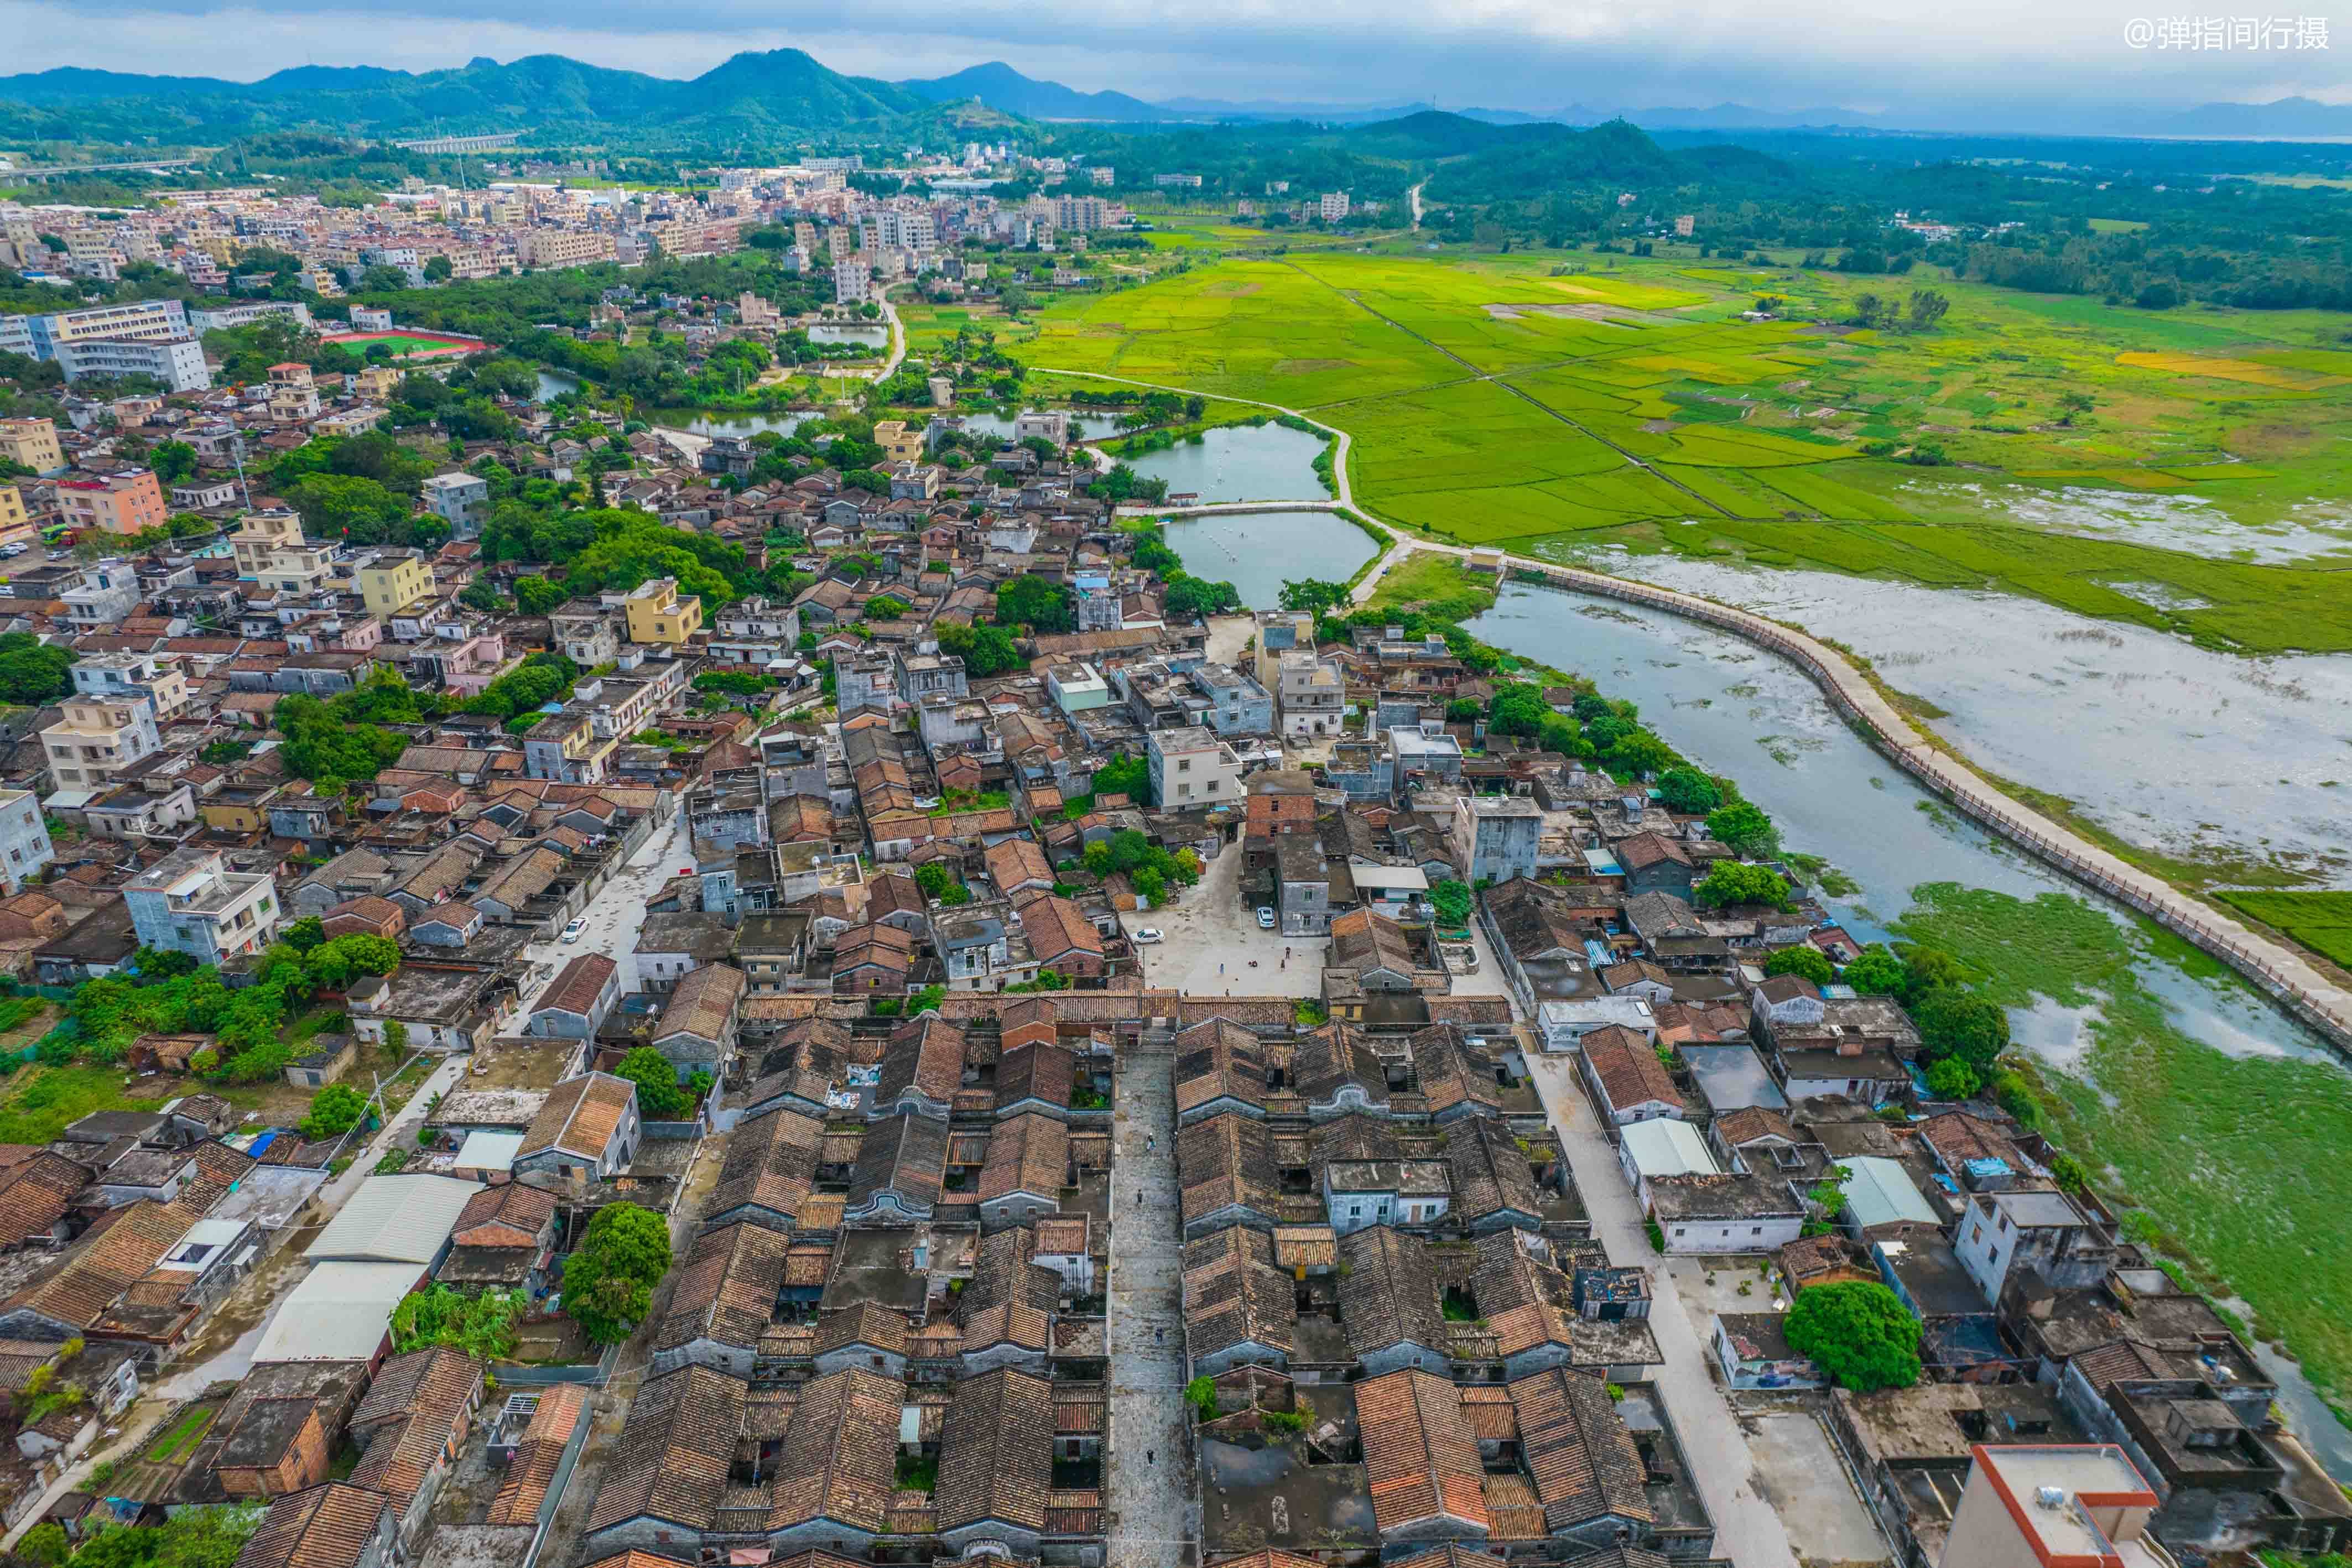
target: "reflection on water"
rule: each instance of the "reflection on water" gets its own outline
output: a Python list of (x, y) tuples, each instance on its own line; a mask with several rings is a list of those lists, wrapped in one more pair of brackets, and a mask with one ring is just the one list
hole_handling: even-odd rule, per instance
[(828, 325), (814, 325), (806, 330), (811, 342), (844, 344), (853, 343), (879, 349), (887, 346), (888, 329), (882, 326)]
[(2165, 632), (2080, 616), (2017, 595), (1940, 590), (1817, 572), (1748, 568), (1668, 556), (1629, 557), (1611, 550), (1586, 557), (1601, 569), (1737, 604), (1836, 639), (1868, 659), (1887, 684), (1945, 710), (1931, 725), (1990, 772), (2065, 798), (2116, 835), (2179, 856), (2252, 857), (2339, 878), (2352, 874), (2352, 837), (2344, 829), (2352, 772), (2352, 655), (2312, 655), (2247, 659), (2209, 651)]
[(565, 372), (554, 371), (542, 369), (537, 371), (536, 401), (546, 402), (566, 393), (578, 392), (583, 384), (579, 378)]
[(652, 422), (667, 428), (682, 429), (697, 434), (746, 436), (762, 432), (790, 434), (801, 425), (818, 415), (813, 411), (791, 411), (770, 413), (746, 413), (721, 411), (671, 410), (659, 412)]
[(1312, 465), (1326, 442), (1318, 435), (1270, 423), (1260, 426), (1225, 426), (1206, 431), (1198, 444), (1184, 442), (1166, 450), (1123, 460), (1143, 476), (1166, 479), (1171, 494), (1194, 493), (1202, 502), (1319, 499), (1327, 495)]
[(1358, 528), (1330, 513), (1304, 511), (1218, 515), (1170, 520), (1164, 530), (1167, 542), (1183, 560), (1186, 571), (1203, 580), (1232, 581), (1249, 609), (1277, 609), (1282, 582), (1311, 577), (1343, 582), (1376, 553), (1372, 539)]

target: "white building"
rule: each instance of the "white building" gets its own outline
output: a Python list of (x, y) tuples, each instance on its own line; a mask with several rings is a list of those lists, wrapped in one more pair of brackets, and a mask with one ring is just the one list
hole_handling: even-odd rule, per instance
[(10, 897), (21, 891), (27, 880), (54, 860), (54, 850), (38, 801), (29, 790), (0, 789), (0, 884)]
[(1245, 802), (1241, 782), (1242, 762), (1232, 747), (1204, 726), (1192, 726), (1151, 732), (1147, 738), (1153, 801), (1164, 810), (1230, 805), (1238, 808)]
[(173, 392), (210, 389), (212, 382), (200, 343), (191, 337), (150, 340), (104, 339), (58, 342), (51, 357), (59, 364), (68, 382), (91, 376), (148, 375), (162, 382)]
[(836, 300), (844, 304), (863, 304), (871, 298), (871, 269), (862, 257), (853, 256), (835, 260), (833, 272)]
[(184, 846), (125, 884), (124, 894), (141, 946), (189, 954), (206, 966), (216, 967), (229, 956), (260, 951), (273, 937), (280, 916), (273, 878), (266, 873), (231, 873), (219, 852)]
[(1335, 223), (1347, 218), (1350, 210), (1350, 195), (1343, 191), (1323, 193), (1319, 199), (1319, 215), (1322, 221)]
[(454, 539), (463, 540), (478, 537), (490, 507), (488, 481), (462, 471), (435, 475), (422, 482), (421, 497), (427, 510), (449, 523)]

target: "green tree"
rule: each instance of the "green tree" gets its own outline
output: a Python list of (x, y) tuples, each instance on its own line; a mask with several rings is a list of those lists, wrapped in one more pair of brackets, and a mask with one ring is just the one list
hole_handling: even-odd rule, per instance
[(540, 616), (549, 614), (570, 597), (564, 589), (538, 575), (525, 575), (518, 578), (513, 585), (518, 608), (526, 615)]
[(1488, 729), (1493, 733), (1509, 736), (1535, 737), (1539, 734), (1545, 723), (1554, 716), (1543, 698), (1540, 687), (1526, 682), (1499, 683), (1488, 708)]
[(1281, 609), (1297, 612), (1306, 612), (1319, 615), (1349, 602), (1349, 590), (1346, 583), (1310, 579), (1284, 581), (1277, 600)]
[(1981, 1082), (1976, 1070), (1959, 1057), (1952, 1056), (1933, 1063), (1925, 1075), (1930, 1093), (1939, 1100), (1965, 1100), (1976, 1094)]
[(674, 1120), (689, 1111), (692, 1102), (678, 1080), (676, 1067), (661, 1051), (649, 1045), (628, 1051), (614, 1069), (615, 1074), (635, 1084), (641, 1117), (650, 1120)]
[(1884, 944), (1871, 944), (1844, 966), (1841, 975), (1842, 981), (1864, 996), (1895, 996), (1903, 989), (1906, 973), (1903, 960)]
[(1956, 988), (1945, 987), (1927, 993), (1912, 1011), (1926, 1051), (1931, 1062), (1955, 1057), (1968, 1065), (1980, 1078), (1990, 1072), (2000, 1054), (2011, 1043), (2007, 1011), (1988, 998)]
[(935, 862), (919, 867), (914, 878), (927, 898), (938, 900), (945, 906), (960, 906), (971, 901), (971, 894), (969, 889), (959, 882), (944, 864)]
[(401, 957), (397, 944), (389, 939), (363, 933), (354, 933), (329, 939), (300, 957), (300, 973), (313, 989), (341, 990), (362, 977), (389, 975), (400, 967)]
[(996, 598), (996, 618), (1001, 626), (1026, 626), (1032, 633), (1050, 634), (1069, 632), (1076, 626), (1069, 591), (1039, 576), (1024, 575), (1009, 580), (999, 587)]
[(70, 670), (77, 657), (70, 648), (43, 644), (30, 632), (0, 632), (0, 699), (20, 706), (37, 706), (73, 690)]
[(437, 283), (446, 282), (454, 276), (454, 264), (446, 255), (436, 255), (427, 258), (423, 265), (422, 271), (428, 281)]
[(1761, 860), (1776, 858), (1781, 851), (1777, 828), (1761, 810), (1746, 800), (1733, 801), (1710, 812), (1706, 820), (1709, 834), (1745, 858)]
[(317, 916), (306, 916), (289, 923), (279, 930), (279, 938), (299, 952), (306, 955), (327, 940), (321, 918)]
[(1147, 758), (1121, 754), (1095, 773), (1092, 790), (1097, 798), (1107, 795), (1124, 795), (1139, 801), (1148, 791), (1150, 780), (1149, 762)]
[(1767, 958), (1764, 967), (1767, 976), (1796, 975), (1820, 987), (1832, 984), (1835, 977), (1827, 957), (1818, 949), (1809, 945), (1800, 945), (1777, 950)]
[(308, 474), (282, 489), (285, 497), (301, 517), (306, 535), (311, 539), (331, 542), (381, 542), (391, 529), (407, 520), (412, 509), (406, 498), (373, 478), (322, 472)]
[(72, 1549), (61, 1526), (54, 1523), (43, 1523), (34, 1527), (18, 1542), (16, 1555), (34, 1568), (58, 1568), (66, 1562)]
[(1663, 801), (1669, 810), (1678, 813), (1702, 815), (1714, 812), (1721, 803), (1721, 791), (1711, 779), (1693, 768), (1673, 768), (1662, 772), (1658, 781)]
[(1801, 1291), (1783, 1322), (1783, 1332), (1791, 1347), (1812, 1359), (1838, 1385), (1856, 1393), (1910, 1386), (1918, 1382), (1920, 1323), (1885, 1284), (1849, 1281), (1813, 1286)]
[(977, 679), (1013, 673), (1027, 665), (1010, 633), (999, 625), (968, 625), (946, 622), (936, 628), (941, 651), (963, 658), (968, 676)]
[(602, 1207), (592, 1220), (578, 1247), (562, 1260), (562, 1308), (597, 1344), (616, 1344), (626, 1339), (649, 1311), (652, 1291), (672, 1264), (668, 1227), (660, 1214), (623, 1200)]
[(1781, 909), (1791, 907), (1786, 881), (1768, 868), (1738, 862), (1719, 861), (1693, 890), (1693, 899), (1700, 907), (1710, 908), (1744, 904), (1761, 904)]
[(155, 474), (159, 483), (167, 486), (184, 482), (196, 472), (197, 455), (195, 449), (187, 443), (174, 439), (157, 444), (147, 455), (148, 465)]
[(1432, 884), (1428, 893), (1438, 922), (1449, 928), (1458, 928), (1467, 924), (1471, 914), (1472, 888), (1459, 880), (1444, 879)]
[(409, 1032), (404, 1023), (397, 1020), (386, 1022), (383, 1034), (383, 1043), (386, 1054), (396, 1059), (405, 1057), (409, 1044)]
[(1185, 620), (1228, 613), (1239, 608), (1240, 595), (1234, 585), (1226, 581), (1212, 581), (1186, 575), (1175, 579), (1167, 584), (1164, 596), (1165, 607), (1169, 614)]
[(470, 1298), (437, 1282), (426, 1290), (409, 1293), (395, 1308), (390, 1325), (395, 1353), (403, 1354), (435, 1346), (452, 1346), (482, 1360), (502, 1359), (513, 1354), (516, 1339), (514, 1326), (524, 1307), (522, 1294), (492, 1290)]
[(313, 1100), (299, 1127), (305, 1139), (314, 1142), (322, 1142), (341, 1136), (361, 1120), (366, 1110), (366, 1099), (355, 1090), (341, 1083), (331, 1083), (323, 1088)]

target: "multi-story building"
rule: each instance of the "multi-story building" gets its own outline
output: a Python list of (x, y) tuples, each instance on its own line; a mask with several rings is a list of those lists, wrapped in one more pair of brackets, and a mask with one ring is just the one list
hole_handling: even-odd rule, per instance
[(0, 349), (43, 360), (55, 360), (61, 346), (100, 340), (152, 341), (191, 339), (191, 328), (184, 303), (176, 298), (114, 304), (54, 314), (0, 317)]
[(330, 547), (311, 544), (304, 535), (299, 516), (289, 508), (267, 508), (246, 513), (231, 540), (241, 577), (252, 579), (262, 593), (305, 595), (320, 591), (336, 575)]
[(158, 724), (172, 721), (186, 708), (190, 695), (187, 680), (180, 668), (148, 653), (123, 652), (86, 653), (71, 667), (71, 677), (79, 695), (105, 699), (121, 697), (128, 694), (145, 694)]
[(1319, 199), (1318, 214), (1323, 222), (1336, 222), (1345, 219), (1350, 212), (1350, 196), (1345, 191), (1323, 193)]
[(485, 479), (461, 471), (433, 476), (423, 482), (421, 497), (427, 510), (449, 523), (455, 539), (472, 539), (479, 535), (489, 508), (488, 485)]
[(524, 736), (525, 766), (529, 777), (560, 782), (591, 784), (604, 782), (608, 773), (611, 757), (623, 739), (619, 735), (600, 735), (589, 711), (569, 709), (540, 719)]
[(153, 702), (146, 691), (127, 689), (119, 695), (101, 697), (79, 694), (61, 700), (61, 721), (40, 732), (52, 779), (59, 790), (91, 790), (160, 748)]
[(516, 260), (526, 268), (556, 268), (579, 267), (614, 258), (613, 236), (599, 231), (535, 227), (523, 231), (515, 241)]
[(87, 528), (129, 536), (165, 524), (168, 516), (161, 486), (152, 470), (134, 469), (87, 479), (64, 479), (56, 484), (57, 497), (65, 521), (75, 529)]
[(29, 538), (33, 532), (32, 525), (19, 487), (14, 485), (0, 485), (0, 545), (16, 542), (22, 538)]
[(135, 566), (111, 557), (89, 568), (58, 595), (67, 608), (67, 618), (79, 631), (97, 631), (114, 626), (127, 616), (138, 602), (139, 591)]
[(704, 625), (699, 597), (679, 594), (677, 580), (672, 577), (650, 580), (629, 591), (623, 602), (630, 642), (677, 646), (684, 645)]
[(320, 411), (320, 402), (310, 368), (303, 362), (289, 361), (268, 367), (268, 408), (271, 418), (282, 423), (299, 423), (317, 419)]
[(50, 419), (38, 417), (0, 418), (0, 455), (33, 470), (37, 475), (48, 476), (66, 467), (56, 425)]
[(58, 343), (52, 355), (69, 382), (92, 376), (146, 375), (162, 382), (173, 392), (207, 390), (213, 382), (199, 343), (191, 337), (152, 340), (94, 339)]
[(1464, 795), (1457, 797), (1450, 831), (1454, 860), (1464, 880), (1475, 885), (1483, 882), (1506, 883), (1517, 877), (1534, 877), (1543, 826), (1543, 815), (1533, 800), (1525, 798)]
[(590, 669), (615, 661), (622, 644), (622, 618), (599, 604), (585, 608), (560, 610), (550, 616), (552, 638), (560, 653), (583, 668)]
[(1282, 734), (1286, 737), (1304, 740), (1340, 735), (1346, 705), (1345, 680), (1337, 665), (1308, 649), (1293, 648), (1280, 654), (1278, 681)]
[(25, 883), (54, 860), (54, 849), (38, 800), (29, 789), (0, 789), (0, 884), (11, 897), (23, 889)]
[(141, 946), (189, 954), (206, 966), (217, 966), (228, 957), (261, 951), (274, 936), (279, 915), (273, 878), (266, 873), (231, 872), (219, 852), (189, 846), (178, 850), (124, 885), (124, 897)]
[(858, 256), (851, 256), (835, 260), (833, 271), (836, 302), (845, 304), (863, 304), (871, 298), (871, 270), (866, 261)]
[(431, 570), (420, 551), (410, 549), (387, 549), (354, 574), (357, 587), (369, 612), (385, 619), (430, 594), (435, 584)]
[(1147, 737), (1153, 802), (1164, 810), (1244, 804), (1240, 759), (1232, 747), (1207, 727), (1197, 726), (1151, 731)]

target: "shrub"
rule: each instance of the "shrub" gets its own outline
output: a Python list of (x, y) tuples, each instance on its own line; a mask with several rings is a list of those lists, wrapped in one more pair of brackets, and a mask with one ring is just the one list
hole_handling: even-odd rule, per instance
[(353, 1089), (341, 1083), (332, 1083), (320, 1090), (300, 1124), (300, 1130), (304, 1138), (312, 1142), (323, 1142), (341, 1136), (360, 1121), (366, 1112), (366, 1099)]

